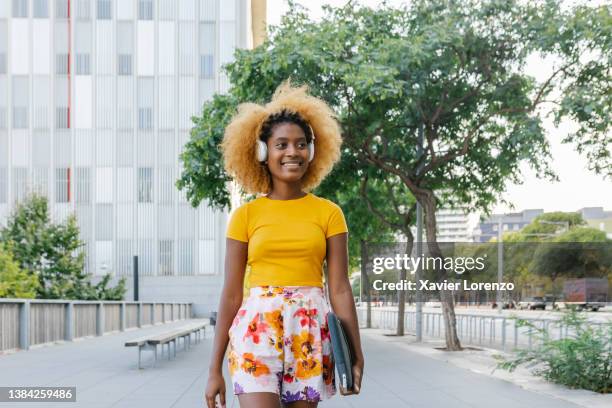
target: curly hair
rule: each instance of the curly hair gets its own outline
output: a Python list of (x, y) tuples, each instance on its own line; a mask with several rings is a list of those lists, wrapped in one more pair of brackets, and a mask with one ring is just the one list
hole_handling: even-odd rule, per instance
[(238, 182), (246, 192), (254, 194), (271, 192), (272, 183), (268, 168), (257, 161), (255, 154), (257, 138), (266, 141), (276, 124), (284, 122), (295, 123), (303, 129), (308, 141), (310, 141), (310, 126), (315, 136), (315, 155), (302, 179), (302, 189), (308, 192), (318, 186), (340, 158), (340, 149), (342, 142), (341, 131), (334, 112), (324, 101), (308, 94), (308, 86), (292, 87), (288, 79), (276, 89), (271, 101), (264, 106), (253, 103), (243, 103), (238, 106), (238, 111), (226, 128), (221, 147), (223, 154), (225, 171)]
[(297, 113), (284, 109), (279, 112), (270, 115), (262, 125), (259, 136), (260, 140), (267, 142), (272, 133), (272, 131), (276, 125), (283, 123), (292, 123), (298, 125), (305, 135), (307, 143), (311, 142), (312, 136), (311, 131), (308, 123)]

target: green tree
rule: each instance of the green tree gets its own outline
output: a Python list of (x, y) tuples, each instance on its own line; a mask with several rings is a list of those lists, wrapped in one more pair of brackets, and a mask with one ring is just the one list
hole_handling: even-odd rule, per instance
[[(541, 124), (543, 116), (552, 115), (558, 120), (574, 118), (580, 130), (567, 136), (566, 141), (579, 145), (594, 170), (606, 175), (612, 174), (610, 159), (609, 106), (610, 11), (608, 6), (560, 8), (558, 2), (480, 1), (418, 0), (399, 10), (384, 4), (375, 10), (350, 3), (338, 9), (327, 8), (327, 16), (315, 23), (295, 4), (274, 30), (269, 40), (255, 50), (238, 50), (226, 69), (232, 85), (227, 96), (215, 96), (204, 108), (182, 157), (185, 169), (178, 184), (196, 206), (205, 196), (212, 205), (227, 203), (226, 176), (222, 171), (220, 155), (216, 150), (224, 127), (240, 101), (268, 101), (277, 85), (288, 77), (309, 85), (312, 92), (332, 105), (340, 117), (346, 147), (361, 164), (372, 166), (396, 178), (423, 205), (430, 256), (442, 254), (436, 240), (436, 210), (441, 203), (488, 211), (509, 181), (520, 182), (522, 163), (530, 165), (539, 175), (555, 179), (549, 167), (550, 150)], [(524, 73), (525, 62), (534, 52), (553, 57), (558, 61), (550, 75), (540, 82)], [(442, 293), (447, 349), (461, 349), (456, 329), (452, 296)], [(420, 155), (416, 148), (419, 133), (423, 135), (424, 149)], [(437, 278), (446, 279), (448, 271), (440, 270)]]
[(605, 232), (589, 227), (578, 226), (540, 243), (535, 251), (532, 263), (532, 270), (537, 274), (551, 279), (554, 296), (557, 292), (556, 283), (558, 278), (563, 277), (581, 278), (586, 277), (607, 277), (612, 271), (612, 240), (607, 238)]
[(10, 244), (0, 243), (0, 298), (35, 298), (37, 289), (39, 285), (37, 278), (20, 269), (18, 263), (14, 260)]
[(517, 237), (525, 241), (536, 241), (549, 238), (550, 236), (577, 226), (581, 226), (586, 225), (586, 223), (580, 214), (575, 212), (550, 212), (548, 213), (540, 214), (529, 224), (521, 229), (521, 231), (517, 233)]
[[(406, 252), (411, 252), (414, 240), (410, 228), (414, 221), (415, 201), (411, 194), (391, 176), (385, 174), (370, 166), (362, 166), (345, 148), (341, 161), (317, 189), (317, 194), (332, 200), (343, 208), (349, 229), (349, 261), (351, 268), (359, 266), (361, 270), (360, 289), (366, 301), (366, 327), (371, 327), (371, 286), (367, 269), (369, 248), (378, 244), (395, 242), (394, 234), (401, 233), (407, 238)], [(397, 335), (404, 335), (404, 320), (400, 317), (404, 315), (406, 294), (401, 290), (398, 294), (398, 312)], [(399, 278), (406, 279), (406, 270), (401, 270)]]
[(518, 231), (504, 234), (504, 277), (514, 281), (518, 287), (537, 283), (542, 284), (542, 280), (550, 281), (550, 288), (554, 294), (560, 292), (557, 283), (559, 278), (568, 277), (604, 277), (612, 272), (612, 241), (607, 238), (605, 232), (586, 226), (586, 222), (579, 213), (571, 212), (552, 212), (539, 215), (529, 224)]
[[(36, 195), (31, 195), (21, 203), (17, 205), (13, 213), (9, 218), (6, 226), (0, 232), (0, 242), (10, 242), (14, 257), (21, 269), (37, 278), (39, 284), (37, 288), (37, 298), (52, 299), (103, 299), (108, 289), (102, 290), (103, 286), (93, 286), (90, 282), (91, 276), (84, 272), (84, 264), (85, 256), (76, 217), (70, 214), (63, 223), (53, 223), (50, 219), (47, 198)], [(124, 291), (125, 281), (116, 288)], [(117, 297), (116, 293), (110, 291), (111, 295)]]

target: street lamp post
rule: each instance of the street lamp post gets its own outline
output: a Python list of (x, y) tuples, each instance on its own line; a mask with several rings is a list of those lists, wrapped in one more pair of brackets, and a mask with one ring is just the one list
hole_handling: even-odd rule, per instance
[[(502, 218), (501, 215), (498, 219), (498, 282), (500, 288), (503, 280), (503, 231)], [(501, 291), (497, 290), (496, 294), (496, 298), (498, 313), (502, 313), (502, 306)]]
[[(416, 342), (422, 342), (422, 309), (423, 295), (421, 289), (417, 285), (416, 297), (415, 301), (416, 305), (415, 314), (415, 320)], [(417, 228), (416, 241), (416, 252), (417, 257), (420, 257), (423, 249), (422, 246), (423, 245), (422, 238), (423, 228), (422, 221), (423, 215), (422, 206), (417, 199), (416, 208), (416, 218), (417, 216), (416, 224)], [(420, 158), (423, 153), (423, 124), (419, 125), (417, 148), (417, 156)], [(418, 285), (422, 277), (422, 273), (421, 262), (417, 266), (415, 273), (415, 279)]]

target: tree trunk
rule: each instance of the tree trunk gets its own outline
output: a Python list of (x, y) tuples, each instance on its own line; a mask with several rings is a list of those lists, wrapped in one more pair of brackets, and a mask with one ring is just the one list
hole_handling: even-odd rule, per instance
[[(404, 336), (405, 332), (404, 322), (406, 294), (406, 290), (398, 290), (398, 308), (397, 325), (396, 336)], [(413, 240), (412, 235), (409, 230), (408, 232), (404, 232), (407, 238), (405, 253), (409, 256), (412, 254)], [(406, 281), (407, 273), (405, 268), (400, 269), (400, 282)]]
[[(440, 297), (444, 321), (446, 346), (448, 351), (461, 351), (462, 347), (457, 335), (455, 310), (454, 309), (454, 300), (451, 291), (445, 290), (440, 290)], [(434, 194), (429, 191), (429, 194), (417, 196), (417, 198), (424, 208), (426, 233), (427, 241), (430, 257), (442, 257), (442, 252), (437, 242), (436, 229), (436, 221), (435, 214), (436, 206)], [(443, 268), (437, 271), (438, 282), (441, 282), (448, 278), (448, 272)]]
[(365, 292), (366, 308), (366, 328), (371, 328), (371, 301), (369, 279), (367, 275), (368, 254), (367, 253), (367, 243), (364, 239), (360, 241), (361, 251), (361, 286), (360, 290), (363, 295)]

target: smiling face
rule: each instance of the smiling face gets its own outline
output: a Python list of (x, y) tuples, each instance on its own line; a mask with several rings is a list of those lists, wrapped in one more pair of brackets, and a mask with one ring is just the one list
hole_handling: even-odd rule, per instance
[(309, 152), (306, 137), (301, 127), (294, 123), (284, 122), (275, 125), (267, 142), (268, 152), (267, 165), (273, 180), (277, 180), (288, 183), (300, 182), (308, 167)]

